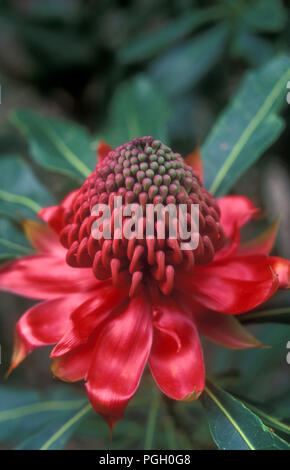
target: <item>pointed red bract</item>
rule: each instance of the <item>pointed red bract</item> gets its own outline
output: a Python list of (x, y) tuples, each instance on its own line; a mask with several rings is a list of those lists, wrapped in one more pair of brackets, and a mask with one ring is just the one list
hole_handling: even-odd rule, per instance
[(69, 328), (67, 328), (63, 336), (58, 342), (51, 354), (52, 359), (58, 357), (72, 350), (82, 344), (86, 343), (89, 337), (94, 331), (100, 325), (118, 308), (126, 296), (126, 291), (124, 292), (115, 288), (110, 284), (106, 282), (102, 285), (101, 285), (98, 290), (96, 289), (93, 295), (71, 313), (71, 322)]
[(32, 220), (24, 219), (22, 223), (24, 229), (27, 237), (35, 251), (39, 253), (52, 253), (56, 256), (64, 256), (64, 251), (55, 232), (46, 225)]
[(150, 352), (152, 340), (152, 319), (151, 306), (144, 292), (131, 299), (127, 308), (115, 317), (113, 321), (107, 323), (99, 333), (96, 341), (95, 348), (87, 378), (86, 386), (91, 403), (94, 409), (103, 416), (111, 428), (122, 418), (125, 408), (137, 389)]
[(15, 347), (11, 365), (10, 372), (32, 351), (36, 348), (54, 344), (61, 339), (67, 329), (72, 308), (76, 305), (84, 300), (84, 295), (80, 294), (73, 295), (49, 300), (38, 304), (28, 310), (19, 320), (16, 327)]
[(227, 240), (227, 242), (223, 248), (216, 253), (214, 259), (214, 263), (227, 260), (227, 259), (231, 259), (239, 250), (240, 244), (240, 239), (241, 239), (239, 227), (236, 225), (231, 235)]
[(85, 379), (90, 366), (94, 349), (95, 343), (95, 337), (93, 336), (87, 343), (82, 345), (58, 358), (54, 359), (52, 363), (51, 369), (55, 377), (68, 382), (74, 382), (79, 381)]
[(154, 329), (154, 336), (152, 348), (149, 361), (151, 372), (155, 380), (163, 392), (170, 397), (177, 400), (193, 400), (199, 397), (204, 387), (205, 375), (203, 357), (202, 351), (197, 330), (193, 322), (178, 306), (171, 298), (160, 298), (156, 307), (153, 321)]
[(112, 148), (110, 145), (103, 141), (100, 141), (98, 146), (97, 151), (98, 162), (100, 163), (105, 159), (108, 154), (112, 149)]
[(42, 209), (38, 214), (39, 218), (48, 224), (52, 229), (58, 233), (61, 231), (64, 225), (64, 212), (66, 208), (70, 207), (74, 200), (79, 190), (76, 190), (71, 192), (65, 197), (60, 205), (54, 206), (50, 206)]
[(231, 237), (235, 231), (236, 227), (240, 228), (253, 218), (259, 214), (260, 210), (254, 206), (251, 200), (245, 197), (241, 196), (226, 196), (218, 199), (218, 203), (221, 213), (221, 223), (223, 227), (227, 237)]
[(220, 262), (214, 263), (214, 262), (207, 266), (199, 266), (194, 269), (192, 276), (188, 276), (184, 273), (179, 273), (176, 277), (176, 288), (187, 294), (192, 292), (192, 297), (204, 307), (208, 309), (222, 312), (230, 314), (238, 314), (251, 310), (267, 300), (279, 288), (279, 282), (272, 269), (266, 256), (258, 256), (234, 257)]
[(227, 348), (236, 349), (245, 349), (257, 347), (262, 347), (262, 343), (257, 339), (239, 322), (237, 318), (231, 315), (226, 315), (212, 311), (194, 309), (193, 313), (194, 321), (200, 333), (212, 341)]
[(79, 292), (88, 291), (93, 290), (96, 286), (96, 280), (92, 273), (91, 269), (73, 269), (65, 263), (64, 258), (45, 254), (43, 255), (33, 255), (27, 256), (3, 265), (0, 269), (0, 289), (8, 291), (22, 296), (40, 300), (49, 299)]
[(289, 289), (290, 287), (290, 261), (279, 257), (271, 257), (270, 256), (269, 261), (273, 270), (277, 275), (279, 280), (279, 287), (283, 289)]

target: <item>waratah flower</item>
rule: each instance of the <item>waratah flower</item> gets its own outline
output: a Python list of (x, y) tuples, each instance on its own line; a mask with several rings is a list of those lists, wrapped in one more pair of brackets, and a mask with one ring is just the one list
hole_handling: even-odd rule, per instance
[[(280, 258), (268, 256), (275, 240), (275, 230), (270, 230), (248, 244), (240, 244), (240, 228), (257, 215), (258, 211), (250, 200), (241, 196), (229, 196), (216, 200), (203, 188), (200, 161), (196, 152), (185, 160), (153, 137), (144, 137), (122, 145), (113, 151), (104, 143), (99, 150), (99, 163), (80, 189), (69, 194), (61, 204), (41, 210), (39, 216), (46, 225), (30, 221), (24, 223), (27, 234), (37, 253), (8, 263), (0, 269), (0, 288), (17, 294), (42, 301), (28, 310), (17, 323), (14, 353), (10, 370), (14, 369), (33, 349), (43, 346), (55, 345), (51, 353), (53, 374), (60, 379), (71, 382), (84, 380), (88, 395), (93, 407), (107, 422), (111, 428), (122, 417), (126, 406), (135, 393), (147, 362), (158, 387), (169, 397), (176, 400), (196, 400), (204, 389), (205, 371), (199, 333), (219, 344), (234, 349), (257, 347), (262, 345), (241, 324), (235, 316), (259, 306), (275, 293), (277, 288), (290, 288), (289, 262)], [(167, 224), (155, 224), (154, 236), (147, 239), (142, 218), (140, 228), (144, 237), (127, 239), (123, 234), (130, 218), (124, 217), (118, 237), (114, 231), (112, 239), (96, 238), (93, 233), (93, 223), (98, 217), (91, 212), (96, 203), (112, 206), (114, 196), (120, 196), (122, 203), (121, 212), (128, 204), (137, 203), (144, 209), (147, 203), (167, 205), (183, 203), (187, 205), (190, 219), (190, 204), (199, 204), (199, 236), (197, 248), (181, 249), (179, 237), (169, 238)], [(165, 240), (157, 236), (160, 229), (165, 229)], [(117, 214), (113, 210), (109, 224)]]

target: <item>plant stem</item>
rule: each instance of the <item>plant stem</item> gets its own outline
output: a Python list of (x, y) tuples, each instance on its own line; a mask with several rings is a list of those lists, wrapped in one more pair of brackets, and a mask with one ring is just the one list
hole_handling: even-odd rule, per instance
[(144, 450), (151, 450), (152, 448), (157, 419), (160, 403), (160, 395), (156, 394), (153, 399), (150, 408), (147, 424), (145, 438)]

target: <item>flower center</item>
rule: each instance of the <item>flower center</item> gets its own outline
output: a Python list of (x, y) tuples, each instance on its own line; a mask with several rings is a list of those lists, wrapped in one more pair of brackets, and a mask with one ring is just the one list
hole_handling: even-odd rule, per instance
[[(130, 295), (133, 296), (141, 282), (154, 281), (165, 295), (170, 294), (174, 285), (175, 271), (179, 269), (191, 271), (195, 265), (211, 263), (216, 251), (224, 245), (225, 237), (220, 221), (220, 212), (217, 204), (212, 195), (204, 189), (197, 173), (187, 165), (181, 155), (174, 152), (160, 141), (150, 136), (135, 139), (118, 147), (109, 153), (82, 185), (65, 217), (65, 226), (60, 235), (61, 242), (68, 250), (66, 259), (68, 264), (74, 267), (91, 267), (97, 279), (112, 278), (113, 283), (118, 284), (124, 276), (128, 278), (130, 286)], [(187, 230), (193, 223), (192, 207), (198, 207), (198, 229), (187, 233), (186, 237), (182, 238), (179, 224), (182, 215)], [(177, 208), (171, 221), (167, 207)], [(139, 217), (135, 218), (135, 226), (133, 230), (132, 218), (139, 207)], [(151, 224), (151, 231), (148, 237), (148, 220)], [(130, 215), (127, 210), (129, 206), (134, 209)], [(176, 236), (171, 235), (174, 224)], [(150, 206), (151, 210), (149, 217), (146, 209)], [(161, 208), (161, 212), (155, 211), (156, 207)], [(109, 211), (104, 215), (106, 206)]]

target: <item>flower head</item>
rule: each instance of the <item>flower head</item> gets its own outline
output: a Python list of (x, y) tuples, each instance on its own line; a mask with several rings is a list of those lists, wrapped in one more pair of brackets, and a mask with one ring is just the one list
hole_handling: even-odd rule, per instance
[[(60, 205), (43, 209), (38, 215), (47, 225), (25, 221), (26, 232), (37, 253), (8, 263), (0, 269), (0, 285), (2, 289), (42, 301), (27, 311), (17, 323), (15, 346), (11, 369), (15, 368), (34, 348), (55, 345), (51, 353), (53, 374), (66, 382), (85, 380), (89, 398), (95, 410), (103, 416), (111, 427), (122, 418), (126, 406), (136, 391), (147, 363), (157, 384), (166, 395), (177, 400), (195, 400), (204, 389), (205, 371), (199, 333), (222, 345), (235, 349), (262, 346), (238, 321), (235, 316), (253, 309), (267, 300), (279, 287), (290, 288), (289, 261), (268, 256), (275, 240), (275, 230), (270, 230), (262, 237), (247, 244), (240, 243), (240, 228), (259, 212), (249, 199), (241, 196), (229, 196), (216, 200), (202, 187), (199, 154), (192, 155), (184, 162), (181, 156), (151, 137), (136, 138), (114, 150), (103, 144), (99, 150), (100, 162), (81, 188), (68, 195)], [(186, 204), (186, 222), (190, 221), (190, 205), (199, 204), (199, 227), (197, 245), (182, 250), (180, 237), (173, 238), (169, 236), (166, 218), (161, 227), (154, 214), (153, 235), (147, 238), (144, 229), (144, 210), (147, 203), (166, 205)], [(96, 204), (104, 204), (112, 209), (115, 195), (121, 198), (120, 213), (124, 215), (126, 206), (136, 203), (141, 207), (141, 236), (124, 237), (131, 216), (124, 217), (118, 231), (114, 231), (111, 239), (94, 236), (93, 225), (99, 216), (92, 213)], [(111, 227), (117, 214), (113, 209), (108, 222)], [(98, 226), (97, 233), (104, 232), (104, 225)], [(161, 228), (166, 237), (160, 239), (158, 235)]]
[[(157, 284), (163, 294), (170, 294), (174, 284), (174, 274), (176, 269), (190, 271), (194, 265), (209, 264), (225, 241), (225, 235), (220, 222), (220, 213), (218, 205), (212, 196), (203, 187), (198, 175), (191, 166), (186, 164), (180, 154), (176, 154), (168, 147), (149, 136), (135, 139), (111, 151), (107, 155), (97, 166), (93, 174), (88, 177), (65, 214), (65, 225), (60, 235), (61, 242), (68, 250), (66, 258), (68, 264), (73, 267), (87, 267), (91, 265), (97, 280), (112, 278), (114, 285), (119, 285), (125, 272), (131, 285), (130, 296), (134, 295), (139, 285), (147, 282)], [(169, 223), (165, 217), (157, 219), (157, 213), (150, 214), (153, 221), (153, 229), (151, 238), (146, 234), (146, 209), (150, 204), (154, 207), (179, 207), (182, 203), (186, 210), (186, 224), (191, 225), (191, 208), (195, 203), (199, 208), (199, 228), (196, 248), (192, 249), (188, 242), (187, 249), (181, 250), (181, 236), (171, 237)], [(135, 231), (127, 234), (131, 236), (126, 238), (126, 229), (131, 228), (131, 216), (124, 217), (120, 225), (109, 239), (105, 239), (105, 222), (100, 226), (97, 236), (93, 229), (96, 216), (92, 215), (97, 204), (110, 208), (110, 214), (107, 224), (111, 227), (119, 215), (124, 215), (128, 206), (140, 208), (141, 214)], [(114, 209), (117, 197), (121, 207)], [(177, 220), (180, 213), (176, 212)]]

